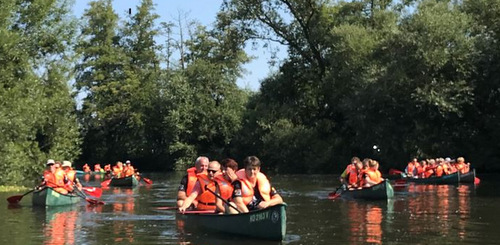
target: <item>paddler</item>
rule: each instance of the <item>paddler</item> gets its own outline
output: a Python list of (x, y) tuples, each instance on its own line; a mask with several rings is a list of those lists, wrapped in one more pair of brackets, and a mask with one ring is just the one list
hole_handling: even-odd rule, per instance
[[(221, 166), (219, 162), (215, 161), (211, 161), (208, 166), (207, 172), (208, 174), (208, 178), (203, 178), (199, 176), (198, 180), (192, 190), (190, 194), (184, 201), (181, 207), (179, 207), (179, 211), (182, 213), (190, 207), (194, 200), (198, 201), (197, 202), (196, 210), (216, 210), (216, 196), (212, 193), (216, 193), (217, 185), (216, 178), (221, 177)], [(231, 192), (225, 195), (230, 196)]]
[(73, 187), (75, 184), (79, 191), (83, 190), (82, 189), (82, 186), (79, 180), (76, 176), (76, 171), (72, 169), (72, 163), (69, 161), (63, 161), (62, 168), (62, 169), (65, 173), (68, 181), (66, 184), (66, 189), (69, 191), (73, 191)]
[[(279, 204), (283, 203), (282, 198), (271, 185), (266, 176), (260, 172), (261, 166), (260, 160), (255, 156), (249, 156), (244, 159), (244, 164), (245, 168), (237, 171), (238, 180), (233, 182), (234, 191), (232, 197), (232, 206), (237, 207), (240, 212), (245, 213), (254, 210), (262, 209)], [(229, 208), (229, 213), (237, 213), (237, 211), (233, 208)]]
[[(184, 201), (191, 193), (200, 175), (203, 178), (208, 178), (206, 170), (208, 168), (209, 160), (206, 156), (201, 156), (196, 159), (195, 163), (195, 167), (187, 169), (187, 174), (182, 178), (178, 189), (177, 200), (177, 207), (181, 207)], [(193, 202), (193, 206), (197, 206), (197, 202), (195, 199)]]

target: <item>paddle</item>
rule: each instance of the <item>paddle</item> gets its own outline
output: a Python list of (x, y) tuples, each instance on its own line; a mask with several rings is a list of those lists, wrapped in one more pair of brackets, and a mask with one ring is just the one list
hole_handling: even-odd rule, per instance
[(475, 176), (474, 183), (476, 185), (480, 184), (480, 179), (476, 177)]
[(229, 202), (223, 198), (218, 194), (213, 191), (205, 186), (206, 191), (207, 190), (221, 200), (227, 205), (232, 208), (236, 210), (239, 214), (240, 213), (242, 212), (239, 210)]
[(141, 176), (141, 179), (147, 184), (153, 184), (153, 181), (151, 179)]
[(175, 207), (158, 207), (155, 209), (162, 210), (176, 210), (179, 208)]
[(106, 180), (102, 182), (101, 183), (101, 187), (108, 187), (111, 181), (111, 179), (107, 179), (109, 180)]
[(86, 196), (83, 192), (79, 190), (75, 184), (73, 184), (73, 187), (75, 191), (76, 195), (86, 200), (89, 204), (94, 205), (103, 205), (106, 204), (102, 201), (96, 199), (92, 199)]
[(402, 174), (403, 172), (399, 170), (391, 168), (389, 171), (389, 175), (395, 175)]
[(185, 211), (181, 214), (212, 214), (216, 213), (212, 210), (194, 210), (190, 211)]
[(35, 188), (21, 195), (17, 195), (13, 196), (7, 198), (7, 201), (11, 204), (16, 204), (25, 196), (31, 193), (37, 189)]
[(102, 194), (102, 190), (101, 188), (93, 187), (82, 187), (82, 190), (88, 195), (98, 198), (100, 198)]
[[(335, 191), (328, 194), (328, 199), (334, 200), (335, 199), (339, 197), (343, 191), (344, 185), (345, 187), (345, 184), (341, 184)], [(339, 192), (339, 190), (342, 190), (342, 191)]]

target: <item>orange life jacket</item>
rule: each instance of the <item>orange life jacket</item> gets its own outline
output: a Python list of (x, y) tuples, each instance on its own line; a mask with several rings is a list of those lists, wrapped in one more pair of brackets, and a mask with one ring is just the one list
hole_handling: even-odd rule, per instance
[(456, 165), (456, 169), (461, 173), (463, 174), (468, 172), (467, 167), (466, 169), (466, 164), (462, 162), (463, 163), (457, 163)]
[(415, 166), (413, 163), (414, 162), (409, 162), (406, 169), (407, 174), (411, 174), (412, 175), (414, 174)]
[(83, 167), (83, 171), (86, 172), (90, 172), (91, 170), (89, 166), (87, 165), (89, 164), (85, 164)]
[(357, 167), (352, 164), (349, 164), (346, 168), (346, 170), (345, 170), (348, 174), (348, 185), (353, 185), (357, 183), (358, 181), (358, 172), (356, 168)]
[[(254, 196), (254, 185), (246, 176), (245, 169), (239, 169), (236, 173), (241, 183), (242, 197), (244, 204), (247, 205), (251, 202)], [(257, 175), (257, 180), (255, 184), (258, 186), (258, 189), (264, 201), (269, 201), (270, 199), (271, 186), (270, 183), (265, 175), (259, 172)]]
[(428, 178), (432, 176), (434, 174), (434, 170), (432, 166), (427, 166), (425, 169), (424, 178)]
[(437, 166), (437, 167), (435, 172), (437, 177), (441, 177), (443, 175), (444, 171), (443, 167), (444, 166), (441, 165)]
[[(377, 170), (367, 169), (365, 172), (366, 175), (369, 179), (377, 184), (381, 182), (382, 182), (381, 173)], [(367, 184), (365, 179), (363, 179), (362, 186), (366, 184)]]
[(76, 184), (76, 171), (75, 171), (71, 169), (67, 171), (66, 174), (68, 181), (68, 183), (66, 183), (66, 189), (69, 191), (73, 191), (74, 187), (73, 189), (74, 184)]
[(120, 178), (123, 171), (123, 167), (113, 166), (113, 175), (118, 176), (116, 177)]
[(100, 164), (95, 164), (94, 167), (94, 171), (96, 172), (100, 172), (101, 171), (101, 167)]
[(108, 164), (104, 166), (105, 173), (106, 172), (111, 171), (111, 167), (110, 164)]
[(201, 193), (199, 193), (196, 199), (198, 202), (198, 204), (196, 208), (198, 210), (213, 210), (217, 209), (215, 204), (216, 198), (214, 194), (207, 190), (208, 189), (212, 190), (211, 191), (215, 192), (216, 190), (215, 182), (209, 180), (208, 178), (206, 179), (202, 177), (203, 178), (198, 178), (201, 190)]
[(196, 172), (196, 168), (194, 167), (187, 169), (187, 183), (186, 192), (186, 196), (189, 196), (191, 193), (195, 185), (198, 180), (198, 178)]
[(45, 185), (49, 187), (57, 187), (54, 174), (49, 170), (44, 170), (43, 174), (44, 178)]
[(222, 198), (226, 200), (230, 199), (232, 195), (234, 189), (230, 182), (223, 177), (222, 175), (219, 175), (215, 177), (215, 181), (217, 182), (219, 189), (219, 193)]
[(126, 166), (123, 170), (123, 177), (127, 177), (132, 176), (135, 172), (134, 168), (131, 165), (130, 167)]

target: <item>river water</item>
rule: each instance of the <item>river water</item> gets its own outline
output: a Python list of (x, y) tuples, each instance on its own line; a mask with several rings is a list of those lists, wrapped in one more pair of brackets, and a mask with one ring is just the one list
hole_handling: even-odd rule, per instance
[[(496, 175), (479, 176), (482, 180), (479, 186), (467, 185), (409, 185), (395, 190), (395, 197), (388, 201), (357, 201), (338, 199), (328, 201), (327, 196), (337, 185), (337, 176), (329, 175), (280, 175), (271, 177), (272, 182), (288, 204), (287, 215), (287, 234), (282, 244), (500, 244), (500, 176)], [(176, 191), (182, 172), (144, 175), (155, 181), (151, 186), (143, 184), (135, 188), (111, 188), (103, 191), (102, 200), (107, 204), (100, 206), (88, 206), (84, 200), (76, 206), (53, 208), (42, 208), (32, 207), (30, 195), (25, 196), (18, 206), (7, 206), (6, 198), (21, 193), (0, 193), (0, 228), (0, 244), (166, 244), (281, 244), (276, 242), (270, 242), (210, 233), (202, 231), (188, 232), (176, 219), (175, 211), (169, 210), (159, 210), (158, 207), (169, 207), (175, 204)], [(85, 185), (98, 186), (100, 182), (90, 179)]]

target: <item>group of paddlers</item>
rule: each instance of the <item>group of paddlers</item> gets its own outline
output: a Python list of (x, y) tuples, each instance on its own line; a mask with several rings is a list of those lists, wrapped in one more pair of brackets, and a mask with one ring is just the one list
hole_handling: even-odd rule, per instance
[(72, 167), (72, 163), (66, 160), (61, 163), (60, 161), (54, 161), (53, 159), (49, 159), (46, 163), (46, 168), (43, 173), (43, 179), (42, 183), (38, 188), (46, 186), (52, 188), (56, 191), (62, 194), (67, 194), (74, 191), (76, 189), (81, 190), (82, 186), (80, 182), (76, 176), (76, 171)]
[(413, 158), (413, 160), (407, 164), (407, 167), (405, 168), (405, 172), (408, 177), (419, 178), (439, 177), (459, 172), (462, 174), (468, 173), (470, 170), (470, 163), (465, 163), (465, 159), (463, 157), (459, 157), (455, 160), (448, 158), (441, 158), (422, 160), (419, 162), (417, 158)]
[[(111, 168), (111, 164), (106, 164), (102, 169), (100, 163), (98, 163), (94, 164), (94, 173), (105, 173), (116, 178), (119, 178), (128, 177), (138, 173), (137, 171), (132, 165), (130, 160), (127, 160), (124, 165), (123, 162), (119, 161), (112, 167)], [(92, 171), (90, 167), (86, 162), (83, 167), (83, 172), (86, 173), (91, 173)]]
[(384, 181), (379, 170), (378, 171), (379, 165), (378, 161), (368, 158), (364, 158), (362, 162), (358, 157), (353, 157), (350, 164), (346, 168), (343, 172), (340, 177), (340, 182), (344, 185), (349, 189), (358, 189), (370, 187), (374, 185), (378, 184)]
[(180, 212), (184, 212), (187, 210), (214, 210), (220, 213), (243, 213), (276, 205), (283, 202), (282, 198), (271, 185), (268, 179), (264, 174), (260, 172), (261, 166), (261, 162), (257, 157), (253, 156), (246, 157), (243, 162), (244, 164), (244, 169), (238, 169), (238, 164), (235, 160), (228, 158), (221, 161), (210, 161), (207, 157), (201, 156), (195, 160), (195, 166), (187, 170), (187, 175), (182, 178), (178, 189), (177, 202), (177, 206)]

